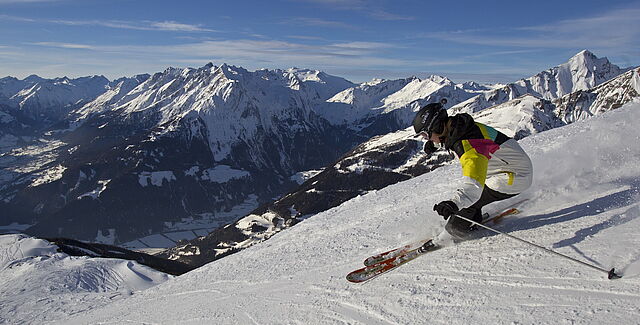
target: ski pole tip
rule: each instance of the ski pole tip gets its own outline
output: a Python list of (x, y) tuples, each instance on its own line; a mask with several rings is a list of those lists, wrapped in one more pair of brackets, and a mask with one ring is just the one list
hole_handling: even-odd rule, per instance
[(618, 279), (622, 277), (622, 276), (619, 275), (615, 273), (615, 268), (612, 268), (608, 273), (608, 279)]

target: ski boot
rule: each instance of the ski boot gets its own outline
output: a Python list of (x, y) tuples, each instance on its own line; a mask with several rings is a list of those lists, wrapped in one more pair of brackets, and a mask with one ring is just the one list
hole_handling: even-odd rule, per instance
[(457, 217), (456, 215), (458, 215), (471, 220), (475, 222), (482, 223), (482, 217), (481, 209), (467, 208), (459, 211), (453, 215), (449, 217), (447, 224), (445, 226), (445, 230), (455, 238), (461, 240), (468, 239), (471, 233), (478, 229), (478, 226), (463, 219)]
[(439, 246), (434, 243), (433, 240), (430, 240), (428, 241), (420, 247), (418, 248), (417, 252), (421, 254), (424, 253), (428, 252), (433, 251), (439, 248)]

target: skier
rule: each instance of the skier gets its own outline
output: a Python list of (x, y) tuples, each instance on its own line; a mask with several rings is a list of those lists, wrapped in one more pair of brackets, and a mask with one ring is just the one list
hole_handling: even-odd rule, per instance
[(464, 181), (461, 187), (457, 189), (450, 199), (436, 204), (433, 209), (448, 222), (444, 229), (454, 237), (465, 238), (474, 227), (468, 221), (450, 216), (458, 215), (477, 222), (482, 222), (482, 208), (487, 204), (513, 197), (530, 187), (532, 182), (533, 170), (530, 158), (515, 140), (489, 126), (475, 122), (471, 116), (465, 113), (449, 116), (443, 105), (447, 103), (445, 98), (439, 103), (431, 103), (421, 108), (414, 118), (413, 125), (416, 135), (427, 139), (424, 149), (428, 154), (437, 150), (435, 144), (455, 152), (461, 164)]

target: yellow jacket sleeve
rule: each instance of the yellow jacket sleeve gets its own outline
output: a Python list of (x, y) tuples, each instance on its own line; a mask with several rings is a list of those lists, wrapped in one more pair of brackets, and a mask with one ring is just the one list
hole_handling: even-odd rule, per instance
[(480, 199), (487, 175), (488, 159), (486, 156), (479, 153), (465, 140), (462, 140), (465, 151), (464, 153), (460, 158), (460, 162), (462, 169), (462, 173), (464, 177), (464, 183), (456, 192), (452, 201), (461, 209), (470, 206)]

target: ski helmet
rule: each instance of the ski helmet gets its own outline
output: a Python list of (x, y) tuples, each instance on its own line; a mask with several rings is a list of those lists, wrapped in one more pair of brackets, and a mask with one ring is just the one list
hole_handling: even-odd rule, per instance
[(413, 126), (416, 133), (417, 134), (423, 131), (429, 133), (429, 137), (432, 132), (438, 133), (442, 133), (444, 129), (444, 123), (448, 116), (447, 112), (442, 103), (432, 103), (428, 104), (420, 109), (420, 110), (416, 115), (413, 121)]

